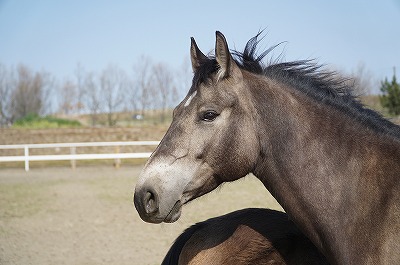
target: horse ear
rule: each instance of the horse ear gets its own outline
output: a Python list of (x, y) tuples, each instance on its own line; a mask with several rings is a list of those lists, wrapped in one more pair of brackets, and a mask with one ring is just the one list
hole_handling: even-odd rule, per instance
[(236, 65), (229, 50), (226, 39), (222, 33), (218, 31), (216, 31), (216, 37), (215, 54), (217, 62), (218, 63), (220, 67), (219, 72), (219, 78), (227, 77), (227, 76), (231, 75), (233, 70)]
[(191, 38), (191, 46), (190, 51), (192, 67), (193, 72), (197, 72), (196, 71), (200, 66), (200, 62), (208, 58), (201, 52), (196, 43), (194, 38), (192, 36)]

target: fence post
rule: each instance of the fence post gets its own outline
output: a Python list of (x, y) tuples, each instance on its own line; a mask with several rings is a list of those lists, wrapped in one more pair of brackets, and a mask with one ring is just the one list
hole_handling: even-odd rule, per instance
[(25, 171), (29, 171), (29, 150), (28, 146), (24, 146), (25, 163)]
[[(76, 153), (76, 148), (77, 147), (74, 146), (70, 147), (70, 151), (71, 155), (75, 155)], [(75, 159), (71, 159), (71, 166), (74, 171), (76, 167), (76, 161)]]
[[(121, 160), (120, 158), (116, 158), (114, 163), (114, 167), (118, 169), (119, 167), (120, 169)], [(119, 146), (115, 146), (115, 153), (118, 154), (119, 154), (120, 150), (120, 147)]]

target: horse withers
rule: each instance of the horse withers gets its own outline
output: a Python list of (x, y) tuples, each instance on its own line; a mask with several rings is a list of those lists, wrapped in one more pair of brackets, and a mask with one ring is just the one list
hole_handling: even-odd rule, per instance
[(251, 265), (255, 264), (262, 265), (268, 265), (272, 264), (279, 265), (321, 265), (328, 264), (325, 258), (310, 241), (307, 237), (305, 237), (289, 219), (285, 213), (268, 209), (254, 208), (247, 208), (201, 222), (194, 225), (185, 230), (176, 240), (168, 252), (161, 265), (217, 265), (222, 264)]
[(213, 190), (222, 183), (236, 180), (250, 173), (259, 178), (300, 229), (324, 254), (331, 264), (400, 264), (400, 128), (363, 105), (353, 95), (352, 88), (334, 74), (323, 70), (312, 61), (281, 62), (264, 66), (262, 60), (268, 53), (257, 54), (258, 35), (248, 42), (243, 52), (230, 52), (225, 38), (222, 33), (216, 32), (215, 56), (205, 56), (198, 48), (192, 37), (191, 58), (194, 75), (192, 86), (184, 100), (175, 108), (172, 122), (165, 136), (146, 164), (138, 180), (134, 197), (135, 206), (141, 218), (145, 221), (155, 223), (176, 221), (180, 217), (182, 205)]

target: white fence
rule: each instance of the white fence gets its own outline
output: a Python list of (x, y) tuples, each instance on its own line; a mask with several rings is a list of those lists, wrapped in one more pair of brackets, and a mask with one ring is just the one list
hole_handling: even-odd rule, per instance
[[(124, 146), (157, 146), (160, 141), (135, 141), (131, 142), (98, 142), (76, 143), (59, 143), (37, 144), (2, 145), (0, 145), (0, 149), (24, 149), (24, 156), (0, 156), (0, 162), (18, 162), (25, 161), (25, 170), (29, 172), (29, 161), (53, 161), (70, 160), (73, 168), (75, 167), (75, 160), (82, 160), (105, 159), (116, 159), (117, 166), (119, 159), (136, 158), (149, 158), (152, 152), (123, 153), (119, 153), (119, 147)], [(50, 155), (29, 155), (29, 150), (36, 148), (70, 148), (70, 154)], [(81, 147), (103, 147), (106, 146), (114, 146), (116, 151), (115, 153), (89, 154), (76, 154), (76, 148)]]

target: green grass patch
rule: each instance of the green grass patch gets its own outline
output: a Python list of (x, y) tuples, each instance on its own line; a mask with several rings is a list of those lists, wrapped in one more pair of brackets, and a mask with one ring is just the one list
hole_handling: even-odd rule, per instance
[(37, 129), (60, 128), (68, 128), (81, 127), (81, 123), (79, 121), (73, 120), (64, 119), (51, 116), (49, 116), (41, 117), (36, 114), (28, 114), (28, 115), (22, 118), (15, 121), (12, 127), (15, 128), (24, 128)]

